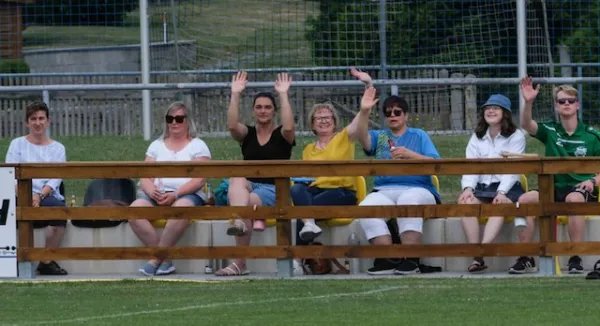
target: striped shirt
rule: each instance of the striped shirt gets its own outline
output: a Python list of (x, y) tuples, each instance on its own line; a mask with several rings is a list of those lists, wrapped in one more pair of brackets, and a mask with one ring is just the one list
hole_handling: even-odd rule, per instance
[[(33, 163), (56, 162), (66, 162), (66, 154), (65, 147), (60, 143), (53, 140), (49, 145), (37, 145), (30, 142), (24, 136), (12, 140), (6, 155), (5, 163)], [(47, 185), (53, 189), (50, 195), (59, 200), (64, 200), (64, 194), (60, 194), (59, 187), (62, 182), (62, 179), (32, 179), (32, 187), (33, 193), (40, 193), (43, 187)]]

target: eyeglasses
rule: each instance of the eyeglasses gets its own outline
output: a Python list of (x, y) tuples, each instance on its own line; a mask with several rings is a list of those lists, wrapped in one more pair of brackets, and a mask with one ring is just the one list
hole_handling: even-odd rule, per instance
[(186, 116), (185, 115), (181, 116), (175, 116), (167, 115), (165, 118), (166, 123), (169, 124), (170, 124), (174, 122), (178, 124), (180, 124), (184, 122), (186, 118)]
[(561, 105), (566, 104), (567, 101), (569, 104), (573, 104), (579, 101), (578, 100), (577, 98), (561, 98), (563, 99), (559, 99), (555, 100)]
[(387, 117), (391, 117), (393, 113), (394, 116), (400, 116), (402, 115), (404, 111), (400, 109), (394, 109), (392, 110), (386, 110), (384, 111), (384, 115)]
[(314, 120), (318, 122), (324, 122), (331, 121), (333, 118), (333, 116), (323, 116), (321, 117), (313, 117), (313, 121)]

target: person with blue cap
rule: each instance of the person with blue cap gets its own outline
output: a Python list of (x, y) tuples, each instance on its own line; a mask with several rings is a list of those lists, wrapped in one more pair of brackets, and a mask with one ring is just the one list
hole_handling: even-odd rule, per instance
[[(501, 94), (495, 94), (490, 96), (486, 103), (481, 107), (477, 124), (475, 131), (468, 143), (466, 150), (466, 158), (470, 159), (489, 158), (501, 158), (501, 152), (525, 153), (526, 141), (523, 132), (518, 129), (512, 119), (511, 104), (510, 99)], [(503, 204), (517, 202), (519, 198), (525, 191), (519, 181), (520, 176), (516, 174), (493, 174), (491, 175), (463, 175), (461, 182), (462, 191), (457, 200), (459, 204), (477, 204), (484, 203)], [(485, 226), (482, 239), (480, 236), (480, 229), (478, 217), (466, 217), (462, 219), (463, 228), (469, 243), (492, 243), (499, 233), (505, 218), (501, 216), (489, 217)], [(487, 267), (482, 257), (475, 257), (472, 263), (467, 270), (472, 273), (483, 272)]]

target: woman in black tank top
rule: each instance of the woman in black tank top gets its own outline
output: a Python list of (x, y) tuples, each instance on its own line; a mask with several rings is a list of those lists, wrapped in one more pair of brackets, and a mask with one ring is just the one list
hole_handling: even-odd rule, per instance
[[(244, 160), (273, 160), (290, 159), (292, 148), (295, 144), (295, 135), (293, 114), (288, 97), (288, 91), (291, 84), (291, 77), (286, 73), (279, 73), (274, 87), (279, 97), (281, 109), (280, 116), (282, 124), (277, 126), (275, 120), (277, 108), (274, 97), (271, 93), (259, 93), (254, 97), (253, 106), (253, 111), (255, 126), (242, 124), (239, 120), (239, 105), (241, 94), (245, 88), (247, 77), (246, 72), (239, 72), (233, 76), (231, 89), (232, 93), (227, 115), (228, 128), (233, 138), (240, 143)], [(228, 198), (230, 206), (275, 206), (275, 193), (274, 178), (229, 178)], [(234, 216), (227, 230), (227, 234), (236, 237), (236, 244), (246, 246), (250, 244), (251, 229), (258, 231), (263, 231), (265, 226), (264, 220), (250, 220), (244, 219), (240, 216)], [(245, 259), (237, 259), (228, 266), (216, 272), (216, 276), (230, 276), (245, 275), (249, 273)]]

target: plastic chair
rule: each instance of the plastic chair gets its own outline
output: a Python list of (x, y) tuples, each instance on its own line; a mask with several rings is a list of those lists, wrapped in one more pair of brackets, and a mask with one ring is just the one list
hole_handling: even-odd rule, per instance
[[(364, 200), (367, 194), (366, 182), (365, 178), (361, 176), (357, 176), (355, 179), (355, 185), (357, 200), (357, 204)], [(317, 221), (317, 224), (321, 226), (333, 227), (338, 226), (343, 226), (351, 224), (354, 219), (352, 218), (334, 218), (332, 219), (328, 219)]]
[[(520, 176), (520, 182), (525, 192), (529, 191), (528, 190), (528, 181), (526, 175), (522, 174)], [(481, 216), (483, 217), (479, 217), (479, 220), (480, 224), (486, 224), (488, 220), (489, 217), (485, 216)], [(504, 223), (509, 223), (513, 222), (514, 218), (514, 216), (507, 216), (509, 217), (505, 217)]]
[[(113, 200), (123, 202), (128, 205), (134, 201), (136, 197), (136, 187), (134, 182), (130, 179), (95, 179), (87, 187), (83, 202), (83, 206), (88, 206), (94, 202), (104, 200)], [(90, 227), (94, 228), (103, 227), (107, 227), (119, 225), (122, 221), (118, 220), (72, 220), (71, 224), (78, 227)]]

